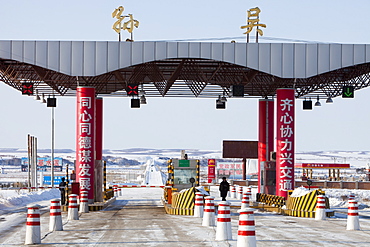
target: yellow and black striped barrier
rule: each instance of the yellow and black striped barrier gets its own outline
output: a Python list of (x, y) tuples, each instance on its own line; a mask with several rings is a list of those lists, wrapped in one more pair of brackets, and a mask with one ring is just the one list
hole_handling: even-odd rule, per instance
[(106, 167), (107, 169), (106, 161), (104, 161), (103, 164), (103, 182), (104, 194), (108, 193), (107, 192), (107, 176)]
[(173, 188), (174, 184), (174, 168), (172, 163), (172, 159), (168, 161), (168, 173), (167, 186), (172, 186)]
[(260, 193), (257, 193), (256, 196), (256, 200), (259, 204), (260, 203), (257, 207), (259, 208), (266, 209), (266, 210), (280, 213), (283, 213), (282, 207), (285, 205), (285, 197)]
[(163, 202), (165, 207), (166, 212), (167, 214), (178, 215), (193, 215), (194, 205), (195, 192), (195, 188), (193, 187), (181, 192), (173, 192), (172, 195), (172, 202), (171, 206), (166, 204), (167, 203)]
[(280, 196), (274, 195), (265, 194), (261, 193), (257, 193), (256, 200), (257, 202), (261, 202), (267, 205), (275, 207), (280, 207), (280, 208), (284, 206), (285, 204), (285, 198)]
[(112, 188), (108, 188), (110, 189), (106, 189), (103, 195), (104, 200), (108, 200), (112, 198), (113, 196), (114, 198), (114, 192)]
[[(103, 209), (104, 207), (105, 206), (101, 204), (97, 205), (93, 204), (89, 204), (88, 206), (89, 210), (89, 212), (92, 211), (99, 211)], [(62, 205), (61, 207), (61, 211), (66, 212), (68, 212), (68, 206), (66, 205)]]
[[(325, 195), (325, 192), (320, 190), (315, 190), (305, 195), (298, 197), (289, 197), (287, 201), (286, 202), (286, 209), (284, 209), (284, 213), (287, 215), (299, 217), (304, 217), (313, 218), (315, 217), (315, 213), (317, 200), (317, 195)], [(328, 210), (329, 206), (328, 199), (326, 197), (326, 207)]]
[[(259, 204), (258, 207), (265, 209), (269, 211), (274, 211), (283, 214), (291, 216), (300, 217), (314, 218), (315, 216), (316, 207), (317, 199), (317, 195), (325, 195), (325, 192), (320, 190), (315, 190), (303, 196), (295, 197), (289, 197), (287, 201), (285, 198), (280, 196), (257, 193), (256, 200)], [(326, 209), (330, 208), (328, 199), (326, 197)], [(330, 211), (326, 213), (328, 217), (333, 216)]]

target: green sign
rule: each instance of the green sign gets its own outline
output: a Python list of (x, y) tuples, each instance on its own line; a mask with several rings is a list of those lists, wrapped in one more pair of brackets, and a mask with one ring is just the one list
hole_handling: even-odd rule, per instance
[(343, 86), (342, 98), (354, 98), (354, 86)]
[(179, 160), (179, 167), (190, 167), (190, 160)]

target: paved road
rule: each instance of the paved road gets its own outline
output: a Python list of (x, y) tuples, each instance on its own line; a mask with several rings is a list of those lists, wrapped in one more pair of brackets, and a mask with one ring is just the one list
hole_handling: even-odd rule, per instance
[[(236, 209), (232, 209), (232, 224), (233, 240), (227, 241), (215, 241), (215, 227), (201, 227), (201, 219), (190, 216), (182, 216), (166, 215), (160, 201), (162, 189), (153, 189), (147, 190), (132, 188), (124, 192), (124, 196), (117, 199), (117, 201), (103, 211), (81, 214), (79, 221), (67, 221), (66, 213), (63, 213), (64, 231), (48, 233), (48, 216), (46, 212), (41, 218), (42, 242), (41, 246), (171, 246), (196, 246), (236, 246), (238, 215)], [(265, 212), (256, 211), (255, 215), (257, 242), (258, 246), (311, 246), (333, 246), (337, 247), (346, 246), (370, 246), (370, 217), (363, 217), (360, 222), (362, 231), (346, 231), (346, 219), (343, 215), (323, 221), (317, 221), (313, 219), (289, 217)], [(25, 223), (16, 223), (9, 231), (0, 233), (0, 246), (22, 246), (25, 238)], [(238, 200), (232, 198), (231, 203), (237, 204)], [(220, 199), (215, 191), (216, 200)]]
[[(102, 211), (80, 214), (80, 219), (75, 221), (67, 221), (67, 214), (63, 212), (64, 231), (52, 232), (48, 232), (48, 226), (49, 218), (47, 213), (41, 216), (41, 226), (42, 246), (140, 246), (228, 246), (227, 243), (214, 241), (215, 237), (215, 227), (201, 227), (201, 219), (189, 216), (185, 217), (181, 216), (167, 215), (160, 200), (163, 193), (163, 189), (150, 189), (149, 190), (131, 188), (124, 191), (124, 196), (119, 198), (111, 205)], [(25, 223), (23, 222), (13, 227), (9, 232), (2, 233), (0, 241), (0, 245), (11, 246), (22, 246), (25, 239)]]

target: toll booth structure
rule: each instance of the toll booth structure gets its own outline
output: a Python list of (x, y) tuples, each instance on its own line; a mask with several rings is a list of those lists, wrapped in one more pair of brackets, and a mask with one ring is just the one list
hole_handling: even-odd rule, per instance
[[(295, 126), (294, 103), (296, 99), (317, 96), (318, 100), (328, 96), (333, 97), (340, 96), (341, 86), (345, 82), (342, 95), (354, 97), (353, 90), (358, 90), (369, 86), (370, 44), (349, 44), (249, 43), (177, 42), (150, 41), (138, 42), (86, 41), (44, 41), (4, 40), (0, 43), (0, 61), (6, 65), (0, 67), (0, 76), (3, 82), (27, 95), (32, 95), (34, 90), (40, 94), (58, 96), (76, 96), (77, 113), (76, 119), (77, 125), (76, 140), (89, 140), (89, 145), (76, 145), (76, 158), (82, 153), (88, 154), (82, 161), (90, 161), (86, 164), (77, 160), (76, 169), (77, 179), (82, 189), (89, 189), (89, 200), (102, 201), (101, 195), (96, 195), (94, 189), (102, 184), (96, 185), (95, 169), (101, 175), (101, 163), (95, 163), (95, 159), (101, 161), (96, 153), (101, 151), (99, 126), (101, 113), (97, 114), (97, 95), (108, 96), (117, 93), (128, 96), (129, 88), (122, 85), (125, 77), (130, 75), (130, 84), (152, 92), (152, 96), (205, 97), (212, 98), (225, 92), (225, 83), (234, 89), (238, 88), (233, 96), (253, 98), (260, 96), (266, 99), (259, 105), (261, 120), (259, 127), (260, 161), (269, 161), (268, 156), (273, 149), (273, 141), (268, 140), (273, 137), (273, 125), (280, 135), (276, 135), (276, 152), (277, 194), (286, 198), (289, 190), (293, 189), (294, 181), (294, 168)], [(194, 77), (194, 71), (212, 74), (212, 79), (203, 80), (205, 90), (194, 90), (199, 83)], [(257, 82), (263, 79), (264, 83), (255, 83), (251, 86), (242, 85), (246, 75), (251, 75)], [(273, 123), (274, 117), (264, 117), (273, 113), (272, 98), (276, 98), (276, 115), (277, 123)], [(163, 90), (154, 90), (159, 77), (166, 82)], [(149, 67), (158, 69), (147, 69), (145, 77), (137, 76), (143, 68)], [(338, 84), (338, 74), (343, 74), (346, 81)], [(336, 176), (332, 179), (338, 178), (338, 168), (332, 168), (331, 173)], [(304, 100), (307, 110), (312, 109), (312, 102)], [(173, 87), (182, 89), (177, 91), (167, 95)], [(169, 59), (172, 63), (163, 63)], [(351, 89), (349, 96), (346, 89)]]
[(166, 201), (170, 204), (172, 203), (172, 193), (175, 192), (190, 188), (195, 186), (199, 186), (200, 182), (200, 160), (176, 159), (170, 159), (168, 162), (168, 177), (164, 193), (164, 197)]
[(171, 180), (173, 181), (173, 188), (177, 189), (177, 191), (181, 191), (183, 189), (187, 189), (192, 187), (199, 186), (199, 182), (200, 177), (199, 175), (200, 165), (200, 161), (194, 159), (190, 160), (186, 159), (172, 159), (171, 164), (173, 172), (171, 175), (172, 176)]

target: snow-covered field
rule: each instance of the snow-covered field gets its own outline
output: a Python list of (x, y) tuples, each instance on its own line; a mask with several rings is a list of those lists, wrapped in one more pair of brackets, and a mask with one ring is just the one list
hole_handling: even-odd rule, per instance
[[(113, 175), (107, 177), (109, 182), (126, 183), (145, 183), (145, 164), (151, 163), (160, 166), (162, 171), (166, 172), (166, 161), (170, 158), (179, 158), (181, 149), (161, 149), (139, 148), (130, 148), (132, 149), (112, 150), (104, 150), (103, 154), (105, 157), (121, 159), (135, 160), (141, 165), (131, 166), (108, 165), (107, 171)], [(370, 159), (370, 151), (316, 151), (314, 152), (296, 152), (295, 157), (297, 163), (349, 163), (352, 169), (341, 169), (341, 175), (345, 181), (366, 180), (366, 175), (361, 172), (369, 167)], [(27, 179), (27, 172), (19, 172), (20, 167), (0, 165), (0, 183), (12, 183), (19, 182), (26, 183)], [(222, 152), (215, 150), (186, 150), (189, 159), (201, 159), (205, 165), (207, 159), (211, 158), (222, 159)], [(12, 158), (19, 158), (27, 156), (26, 150), (13, 148), (9, 149), (0, 148), (0, 159), (4, 160)], [(73, 162), (75, 158), (75, 154), (74, 150), (68, 149), (57, 149), (55, 152), (55, 157), (60, 157)], [(328, 169), (318, 169), (314, 171), (314, 176), (324, 177), (328, 177)], [(50, 150), (38, 150), (39, 157), (50, 156)], [(207, 171), (205, 166), (201, 166), (201, 179), (205, 179)], [(301, 176), (302, 169), (296, 169), (296, 176)], [(55, 176), (62, 176), (65, 172), (59, 172)], [(240, 159), (234, 159), (235, 162), (240, 161)], [(70, 165), (69, 170), (74, 169)], [(45, 177), (51, 174), (45, 173)]]
[[(295, 153), (296, 163), (349, 163), (353, 167), (365, 167), (370, 161), (370, 151), (299, 151)], [(181, 149), (161, 149), (139, 148), (130, 148), (132, 149), (112, 150), (103, 150), (103, 156), (108, 156), (121, 157), (129, 159), (133, 159), (143, 163), (150, 159), (173, 158), (179, 158)], [(222, 159), (222, 151), (218, 150), (186, 150), (189, 159), (206, 159), (211, 158), (218, 159)], [(0, 156), (3, 160), (8, 157), (27, 157), (27, 150), (14, 148), (4, 149), (6, 148), (0, 148)], [(60, 157), (72, 161), (75, 159), (75, 151), (70, 149), (55, 149), (55, 157)], [(39, 157), (50, 156), (50, 150), (38, 150)]]

